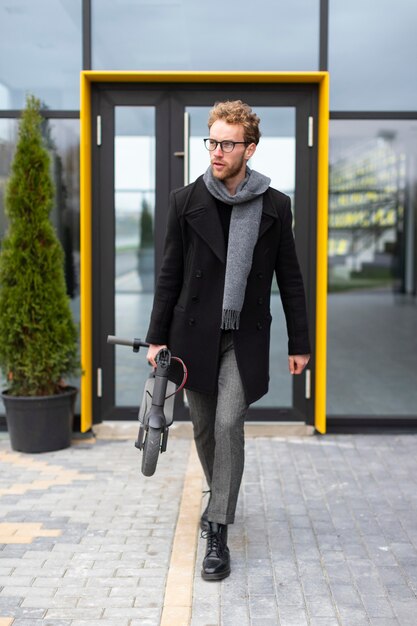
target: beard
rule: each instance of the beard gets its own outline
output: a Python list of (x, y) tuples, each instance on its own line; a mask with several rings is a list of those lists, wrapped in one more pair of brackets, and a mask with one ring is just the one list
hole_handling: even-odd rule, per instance
[(212, 173), (215, 178), (223, 182), (229, 179), (233, 178), (242, 172), (242, 169), (244, 172), (246, 167), (246, 163), (243, 154), (240, 159), (234, 163), (229, 165), (224, 164), (226, 165), (221, 172), (217, 172), (211, 164)]

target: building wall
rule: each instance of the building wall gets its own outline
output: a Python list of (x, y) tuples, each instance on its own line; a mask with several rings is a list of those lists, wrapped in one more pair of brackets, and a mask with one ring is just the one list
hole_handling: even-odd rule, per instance
[(417, 414), (416, 366), (417, 166), (417, 39), (413, 30), (417, 19), (417, 5), (406, 0), (352, 0), (346, 4), (336, 0), (260, 0), (248, 10), (238, 0), (225, 0), (219, 8), (202, 0), (37, 0), (0, 0), (0, 238), (6, 227), (3, 203), (4, 189), (16, 140), (17, 119), (28, 91), (42, 100), (57, 189), (53, 219), (65, 248), (67, 281), (76, 319), (79, 315), (79, 75), (80, 69), (132, 70), (330, 70), (331, 94), (329, 232), (328, 369), (328, 414), (338, 416), (409, 416)]

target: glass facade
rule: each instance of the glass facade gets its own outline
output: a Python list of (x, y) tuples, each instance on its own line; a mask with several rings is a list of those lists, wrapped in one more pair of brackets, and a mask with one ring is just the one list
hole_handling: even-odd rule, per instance
[(415, 61), (417, 57), (417, 39), (415, 35), (415, 26), (417, 22), (417, 4), (408, 0), (398, 0), (394, 3), (389, 0), (368, 1), (356, 0), (345, 2), (338, 0), (329, 0), (329, 69), (331, 77), (331, 110), (376, 111), (415, 111), (417, 107), (417, 73)]
[(210, 3), (192, 0), (172, 0), (137, 2), (130, 0), (92, 0), (92, 69), (121, 70), (292, 70), (317, 70), (319, 63), (319, 0), (274, 0), (260, 0), (256, 5), (256, 15), (250, 10), (244, 10), (239, 0), (229, 0), (223, 3), (221, 9), (221, 19), (217, 18)]
[(0, 119), (0, 240), (2, 240), (7, 226), (5, 211), (4, 200), (7, 181), (10, 172), (10, 168), (17, 140), (18, 121), (14, 119)]
[(32, 93), (41, 100), (45, 109), (79, 109), (79, 73), (82, 68), (82, 0), (38, 0), (34, 3), (30, 0), (0, 0), (0, 109), (18, 109), (23, 108), (27, 91)]
[[(52, 218), (64, 246), (66, 280), (75, 318), (79, 320), (79, 102), (79, 73), (80, 69), (127, 70), (330, 70), (331, 94), (330, 160), (327, 414), (337, 416), (416, 416), (417, 397), (412, 372), (416, 372), (417, 198), (417, 86), (415, 64), (417, 41), (413, 29), (417, 19), (417, 4), (408, 1), (367, 3), (354, 0), (348, 4), (329, 0), (328, 24), (320, 13), (320, 0), (262, 1), (256, 5), (256, 17), (234, 0), (222, 4), (222, 20), (215, 19), (212, 6), (200, 0), (169, 0), (162, 2), (122, 0), (116, 3), (105, 0), (0, 0), (0, 239), (5, 231), (4, 190), (16, 141), (17, 118), (28, 91), (41, 99), (47, 114), (44, 129), (56, 184), (56, 200)], [(129, 308), (121, 304), (127, 298), (151, 298), (152, 292), (146, 286), (153, 277), (153, 268), (144, 276), (145, 259), (140, 259), (143, 213), (154, 218), (154, 175), (150, 169), (144, 184), (138, 173), (122, 167), (128, 153), (147, 137), (150, 163), (156, 163), (152, 149), (155, 125), (151, 107), (124, 107), (118, 111), (115, 149), (116, 263), (116, 305), (122, 317)], [(268, 132), (270, 111), (262, 111), (264, 143), (279, 141), (286, 144), (285, 164), (268, 175), (282, 177), (273, 183), (292, 196), (293, 181), (293, 119), (273, 120), (275, 135)], [(201, 139), (201, 117), (196, 109), (191, 120), (190, 150), (196, 155), (190, 161), (190, 179), (201, 171), (196, 141)], [(271, 162), (259, 153), (256, 167), (264, 171)], [(82, 20), (91, 13), (91, 24)]]
[(328, 341), (328, 413), (332, 415), (416, 415), (417, 389), (415, 382), (417, 356), (415, 345), (417, 330), (416, 292), (417, 242), (416, 232), (417, 216), (416, 190), (417, 186), (417, 121), (357, 121), (336, 120), (331, 123), (330, 165)]

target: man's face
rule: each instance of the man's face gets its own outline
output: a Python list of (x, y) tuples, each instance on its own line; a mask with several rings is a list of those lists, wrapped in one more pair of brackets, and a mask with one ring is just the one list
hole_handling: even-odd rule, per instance
[[(246, 169), (246, 163), (255, 150), (255, 144), (246, 145), (242, 144), (236, 144), (232, 152), (223, 152), (219, 144), (214, 151), (210, 152), (210, 159), (213, 176), (219, 180), (225, 182), (235, 178), (237, 179), (244, 178)], [(223, 120), (216, 120), (210, 128), (210, 138), (219, 142), (229, 140), (227, 141), (244, 142), (244, 128), (239, 124), (229, 124)]]

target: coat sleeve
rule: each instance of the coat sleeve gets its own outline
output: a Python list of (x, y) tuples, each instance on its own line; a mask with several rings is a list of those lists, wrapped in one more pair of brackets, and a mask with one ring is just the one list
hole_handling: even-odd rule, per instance
[(288, 197), (282, 216), (280, 244), (275, 267), (276, 276), (285, 315), (288, 335), (288, 355), (310, 354), (310, 348), (305, 295), (303, 281), (296, 253), (292, 227), (292, 216), (290, 199)]
[(184, 269), (182, 231), (178, 216), (174, 192), (171, 192), (167, 227), (162, 266), (157, 281), (149, 328), (146, 337), (146, 342), (160, 345), (168, 343), (169, 332), (174, 308), (183, 284), (183, 273)]

